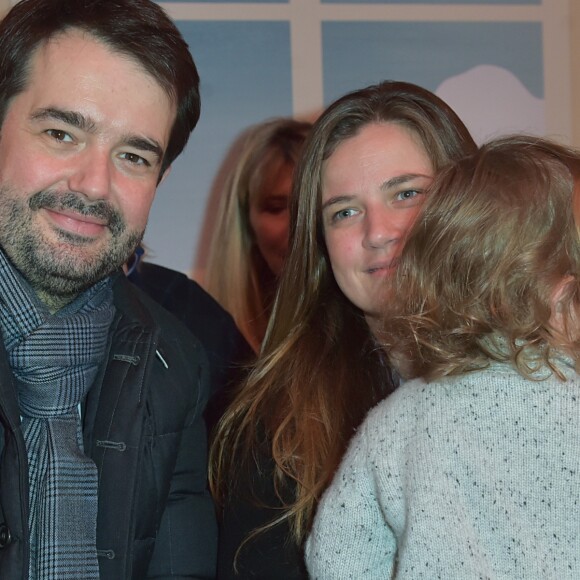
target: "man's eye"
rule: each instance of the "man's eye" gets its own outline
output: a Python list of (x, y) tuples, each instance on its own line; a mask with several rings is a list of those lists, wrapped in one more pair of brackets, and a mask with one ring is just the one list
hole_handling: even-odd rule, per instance
[(63, 130), (54, 129), (50, 129), (45, 132), (56, 141), (62, 142), (66, 142), (68, 143), (73, 142), (73, 138), (70, 134)]
[(148, 167), (151, 165), (147, 160), (140, 156), (134, 153), (127, 152), (121, 154), (121, 158), (124, 159), (130, 163), (136, 165), (142, 165)]

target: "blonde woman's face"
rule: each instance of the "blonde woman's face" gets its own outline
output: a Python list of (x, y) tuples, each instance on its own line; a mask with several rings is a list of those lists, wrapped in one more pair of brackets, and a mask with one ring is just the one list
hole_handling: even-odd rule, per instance
[(272, 273), (277, 277), (281, 274), (288, 247), (289, 214), (288, 209), (288, 203), (292, 185), (293, 166), (288, 164), (275, 164), (264, 177), (261, 189), (250, 199), (250, 209), (249, 213), (250, 223), (257, 247)]
[(385, 278), (393, 272), (402, 249), (404, 237), (417, 215), (424, 200), (424, 190), (432, 182), (433, 170), (431, 162), (419, 140), (411, 132), (399, 125), (390, 123), (381, 124), (373, 123), (364, 127), (354, 136), (342, 142), (324, 164), (322, 178), (322, 215), (325, 240), (335, 278), (341, 290), (352, 303), (363, 311), (369, 323), (380, 313), (383, 300), (381, 289)]

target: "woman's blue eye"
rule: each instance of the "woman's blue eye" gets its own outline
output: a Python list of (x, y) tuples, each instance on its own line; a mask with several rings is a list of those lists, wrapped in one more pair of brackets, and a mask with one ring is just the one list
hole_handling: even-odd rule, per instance
[(340, 210), (333, 215), (333, 221), (339, 221), (344, 219), (350, 217), (355, 214), (355, 210), (351, 208), (348, 208)]
[(411, 199), (415, 197), (421, 193), (419, 190), (415, 190), (411, 189), (412, 190), (407, 190), (399, 192), (397, 195), (397, 199), (402, 200), (406, 200)]

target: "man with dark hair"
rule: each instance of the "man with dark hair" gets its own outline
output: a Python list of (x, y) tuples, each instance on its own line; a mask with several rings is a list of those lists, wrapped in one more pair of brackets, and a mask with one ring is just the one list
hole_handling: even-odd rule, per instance
[(141, 241), (157, 185), (184, 146), (199, 117), (198, 74), (185, 42), (165, 12), (151, 0), (21, 0), (0, 24), (0, 481), (0, 578), (51, 580), (174, 578), (211, 578), (215, 572), (216, 525), (213, 506), (206, 489), (206, 437), (202, 414), (209, 394), (206, 356), (196, 339), (177, 320), (127, 281), (120, 268)]

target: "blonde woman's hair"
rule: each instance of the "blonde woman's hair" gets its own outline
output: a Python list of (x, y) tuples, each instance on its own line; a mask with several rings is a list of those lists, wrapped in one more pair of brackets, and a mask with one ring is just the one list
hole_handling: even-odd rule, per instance
[[(573, 210), (579, 197), (574, 184), (580, 174), (580, 153), (546, 139), (521, 135), (495, 140), (483, 146), (479, 152), (442, 172), (428, 190), (428, 199), (407, 238), (396, 274), (388, 283), (388, 292), (392, 297), (386, 305), (384, 344), (396, 363), (404, 366), (406, 376), (433, 379), (486, 367), (491, 359), (510, 362), (528, 379), (554, 372), (563, 377), (553, 361), (555, 352), (563, 351), (577, 358), (579, 352), (577, 314), (580, 301), (580, 243)], [(559, 311), (564, 313), (564, 332), (553, 326), (556, 292)]]
[(212, 490), (218, 501), (227, 501), (229, 495), (235, 496), (242, 466), (263, 472), (264, 456), (273, 462), (273, 472), (269, 474), (283, 506), (276, 521), (287, 521), (291, 531), (291, 540), (300, 546), (309, 530), (319, 497), (330, 482), (350, 438), (367, 411), (393, 388), (391, 372), (362, 314), (340, 291), (333, 276), (324, 241), (321, 217), (321, 196), (323, 165), (340, 143), (354, 136), (365, 126), (374, 123), (398, 123), (416, 135), (430, 158), (435, 172), (452, 161), (475, 151), (476, 146), (465, 126), (449, 106), (431, 92), (410, 83), (386, 81), (343, 96), (324, 111), (310, 132), (298, 166), (291, 201), (290, 247), (261, 354), (256, 365), (218, 426), (211, 452), (210, 477)]
[(288, 118), (275, 118), (251, 127), (245, 131), (241, 141), (241, 153), (227, 179), (221, 196), (217, 220), (211, 241), (205, 281), (206, 290), (232, 315), (238, 327), (256, 352), (262, 341), (271, 309), (272, 287), (277, 283), (254, 243), (254, 238), (249, 219), (249, 204), (261, 189), (263, 181), (271, 170), (284, 165), (295, 166), (301, 149), (311, 124)]

